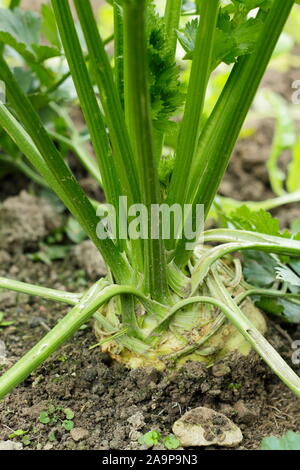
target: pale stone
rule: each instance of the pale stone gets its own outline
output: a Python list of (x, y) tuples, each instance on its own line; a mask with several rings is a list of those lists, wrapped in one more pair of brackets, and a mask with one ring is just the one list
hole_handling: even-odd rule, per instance
[(10, 450), (8, 451), (15, 450), (21, 450), (23, 447), (24, 446), (20, 443), (15, 442), (11, 441), (0, 441), (0, 451), (5, 450)]
[(44, 446), (44, 448), (43, 449), (47, 451), (52, 450), (54, 446), (52, 445), (54, 444), (48, 443)]
[(228, 418), (224, 415), (206, 407), (198, 407), (187, 412), (178, 420), (173, 424), (173, 432), (180, 441), (183, 447), (198, 446), (207, 446), (216, 445), (226, 447), (232, 447), (236, 446), (242, 441), (243, 437), (240, 429)]

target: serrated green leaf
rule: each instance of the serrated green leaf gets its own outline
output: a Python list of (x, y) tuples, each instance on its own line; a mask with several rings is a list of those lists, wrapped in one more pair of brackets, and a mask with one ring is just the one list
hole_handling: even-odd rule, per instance
[(265, 10), (266, 9), (270, 8), (271, 4), (272, 4), (273, 0), (232, 0), (233, 2), (234, 3), (239, 4), (244, 6), (248, 14), (250, 11), (259, 7)]
[(263, 295), (255, 295), (254, 300), (257, 307), (270, 314), (275, 315), (285, 322), (300, 324), (300, 301), (287, 296), (290, 294), (299, 294), (300, 279), (297, 274), (296, 268), (300, 270), (300, 261), (287, 258), (287, 265), (279, 264), (279, 260), (275, 257), (266, 253), (260, 252), (253, 250), (249, 250), (244, 253), (244, 264), (243, 273), (246, 281), (253, 286), (260, 288), (271, 288), (276, 281), (280, 280), (285, 283), (286, 288), (279, 297), (270, 297)]
[(61, 52), (57, 49), (53, 47), (45, 45), (33, 44), (32, 45), (32, 50), (34, 51), (36, 59), (38, 63), (41, 63), (50, 58), (59, 56)]
[(300, 324), (300, 306), (299, 304), (285, 298), (278, 298), (264, 297), (256, 296), (255, 303), (256, 306), (265, 312), (274, 315), (278, 317), (285, 322), (295, 324)]
[(290, 300), (288, 300), (284, 298), (280, 298), (277, 303), (282, 306), (283, 310), (282, 311), (281, 318), (286, 321), (290, 323), (296, 324), (300, 324), (300, 307), (299, 303), (296, 303)]
[(183, 103), (184, 96), (181, 91), (180, 81), (178, 80), (179, 74), (179, 69), (172, 56), (167, 46), (167, 42), (164, 19), (156, 13), (154, 4), (150, 3), (147, 12), (147, 50), (149, 69), (149, 81), (152, 115), (155, 127), (159, 126), (168, 121), (170, 117)]
[(186, 59), (191, 59), (192, 55), (192, 51), (193, 52), (195, 47), (196, 35), (199, 23), (198, 18), (197, 20), (196, 18), (186, 24), (184, 29), (182, 30), (177, 31), (177, 35), (182, 47), (186, 52), (185, 60)]
[(253, 211), (247, 207), (248, 206), (243, 205), (230, 214), (229, 221), (233, 224), (235, 228), (247, 230), (275, 236), (286, 236), (280, 232), (280, 224), (279, 220), (275, 218), (268, 212), (262, 209), (258, 211)]
[(161, 183), (166, 186), (169, 184), (170, 178), (174, 168), (175, 163), (175, 159), (173, 155), (169, 155), (164, 158), (160, 160), (159, 165), (158, 171), (159, 177)]
[[(148, 79), (150, 95), (153, 124), (156, 130), (165, 132), (170, 130), (174, 123), (168, 120), (183, 103), (184, 96), (179, 78), (179, 74), (180, 70), (168, 48), (164, 19), (156, 12), (153, 0), (149, 0), (148, 4), (146, 20), (146, 38), (147, 46), (148, 72)], [(124, 102), (124, 95), (123, 83), (121, 83), (121, 101)]]
[[(255, 8), (259, 7), (266, 9), (270, 7), (270, 0), (252, 0), (246, 1), (235, 0), (229, 5), (225, 5), (220, 11), (216, 32), (212, 63), (212, 71), (222, 62), (228, 64), (232, 64), (240, 57), (244, 55), (249, 54), (254, 50), (255, 45), (263, 27), (263, 21), (259, 18), (249, 18), (248, 13)], [(199, 20), (196, 18), (186, 24), (185, 29), (178, 31), (178, 38), (183, 48), (186, 52), (185, 59), (192, 59), (195, 46), (196, 35), (199, 24)]]
[(60, 51), (56, 48), (43, 45), (40, 45), (40, 36), (41, 20), (33, 11), (24, 11), (17, 8), (12, 11), (8, 9), (0, 9), (0, 41), (12, 47), (27, 60), (34, 62), (42, 62), (48, 58), (60, 55)]
[(271, 255), (253, 250), (250, 250), (244, 253), (244, 267), (243, 271), (246, 281), (252, 285), (263, 288), (265, 287), (269, 287), (275, 282), (276, 278), (276, 273), (275, 268), (278, 264), (274, 258)]

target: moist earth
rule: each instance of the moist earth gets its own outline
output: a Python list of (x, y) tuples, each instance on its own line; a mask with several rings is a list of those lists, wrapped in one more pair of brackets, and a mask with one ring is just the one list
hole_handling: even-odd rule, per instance
[[(112, 360), (97, 349), (88, 350), (95, 340), (91, 322), (78, 332), (33, 374), (0, 403), (0, 440), (8, 440), (8, 436), (18, 430), (27, 431), (26, 437), (13, 437), (13, 442), (22, 444), (24, 449), (144, 449), (138, 439), (145, 433), (152, 430), (158, 431), (165, 437), (172, 433), (172, 425), (187, 411), (198, 406), (206, 406), (224, 414), (241, 428), (244, 439), (237, 449), (254, 449), (259, 447), (262, 438), (271, 434), (279, 436), (288, 430), (298, 431), (300, 427), (300, 403), (284, 385), (275, 377), (253, 351), (249, 357), (241, 357), (236, 353), (211, 367), (191, 361), (178, 370), (171, 369), (163, 373), (151, 368), (130, 370)], [(0, 372), (6, 370), (44, 335), (69, 310), (65, 306), (25, 295), (0, 291), (0, 308), (6, 321), (14, 321), (13, 325), (0, 329)], [(0, 251), (0, 275), (55, 288), (81, 292), (98, 273), (84, 272), (78, 260), (78, 247), (70, 252), (63, 261), (57, 261), (49, 265), (29, 260), (26, 245), (19, 239), (10, 251)], [(292, 327), (288, 332), (270, 320), (268, 335), (270, 341), (290, 363), (291, 342), (300, 337), (300, 331)], [(65, 409), (73, 411), (73, 429), (65, 429)], [(17, 198), (12, 198), (14, 202), (29, 201), (28, 214), (32, 209), (33, 201), (22, 194)], [(40, 422), (41, 412), (48, 412), (49, 422)], [(38, 206), (48, 213), (49, 209), (44, 202)], [(22, 220), (26, 215), (26, 208), (22, 206)], [(2, 217), (1, 226), (5, 228), (7, 221)], [(88, 249), (85, 243), (84, 252)]]

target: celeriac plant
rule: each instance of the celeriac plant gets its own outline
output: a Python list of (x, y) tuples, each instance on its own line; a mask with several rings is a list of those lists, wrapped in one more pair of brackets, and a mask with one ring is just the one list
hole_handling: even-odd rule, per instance
[[(240, 262), (229, 257), (232, 252), (254, 250), (293, 257), (300, 256), (300, 241), (277, 231), (255, 230), (271, 217), (264, 212), (257, 216), (259, 220), (241, 222), (241, 217), (233, 217), (230, 229), (216, 229), (201, 233), (203, 245), (196, 236), (190, 240), (185, 230), (186, 220), (201, 226), (196, 208), (201, 205), (207, 218), (242, 126), (282, 30), (294, 4), (294, 0), (198, 0), (195, 4), (195, 18), (180, 31), (181, 0), (167, 0), (163, 18), (155, 12), (155, 2), (148, 0), (110, 0), (114, 10), (114, 59), (112, 64), (97, 26), (89, 0), (73, 0), (89, 55), (84, 54), (68, 0), (52, 0), (54, 18), (87, 126), (99, 169), (92, 171), (103, 188), (108, 208), (113, 208), (117, 215), (114, 236), (105, 224), (104, 207), (89, 199), (79, 185), (55, 144), (55, 135), (48, 132), (31, 102), (17, 82), (5, 58), (5, 40), (10, 34), (2, 36), (4, 54), (0, 58), (0, 79), (6, 84), (7, 102), (0, 104), (0, 124), (43, 179), (60, 198), (98, 249), (107, 264), (109, 275), (97, 282), (82, 294), (62, 292), (1, 278), (0, 287), (22, 292), (71, 305), (72, 309), (41, 341), (0, 378), (0, 397), (4, 396), (42, 363), (85, 322), (94, 315), (99, 345), (117, 359), (132, 367), (150, 365), (162, 368), (170, 361), (181, 362), (188, 359), (210, 362), (236, 348), (246, 355), (251, 345), (290, 389), (300, 397), (300, 380), (263, 336), (266, 329), (265, 320), (250, 299), (253, 294), (283, 296), (285, 291), (254, 288), (243, 280)], [(222, 62), (233, 65), (230, 75), (210, 116), (205, 116), (203, 112), (208, 82), (213, 71)], [(163, 203), (170, 209), (176, 205), (189, 208), (181, 225), (171, 218), (170, 237), (163, 237), (163, 220), (151, 217), (153, 207), (157, 209)], [(122, 219), (125, 199), (129, 207), (139, 207), (146, 217), (141, 236), (133, 237)], [(186, 97), (182, 92), (175, 55), (178, 37), (186, 53), (186, 59), (192, 62)], [(184, 98), (184, 109), (174, 154), (166, 155), (165, 139), (172, 131)], [(139, 224), (131, 212), (128, 223)], [(20, 47), (20, 43), (9, 41), (10, 47)], [(289, 296), (297, 302), (298, 293)]]

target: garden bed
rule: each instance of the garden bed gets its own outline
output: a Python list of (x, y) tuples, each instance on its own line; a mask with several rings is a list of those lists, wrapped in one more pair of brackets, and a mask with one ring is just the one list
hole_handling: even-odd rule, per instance
[[(90, 325), (87, 329), (81, 330), (28, 379), (8, 396), (0, 405), (0, 439), (6, 440), (13, 430), (21, 429), (27, 431), (30, 442), (24, 449), (143, 449), (138, 442), (139, 436), (151, 430), (158, 430), (165, 436), (169, 435), (173, 424), (185, 411), (198, 406), (207, 406), (221, 412), (230, 418), (241, 428), (244, 438), (238, 449), (257, 449), (263, 437), (271, 435), (281, 435), (288, 430), (298, 431), (300, 426), (300, 402), (270, 371), (254, 352), (244, 359), (233, 354), (227, 361), (208, 369), (199, 363), (189, 362), (180, 370), (161, 373), (153, 369), (139, 369), (130, 371), (121, 365), (114, 363), (97, 349), (89, 351), (89, 347), (96, 342)], [(16, 323), (0, 332), (7, 349), (7, 366), (12, 364), (20, 357), (68, 311), (59, 304), (27, 298), (16, 300), (12, 294), (12, 307), (5, 307), (5, 317)], [(78, 290), (82, 284), (82, 273), (78, 272), (71, 259), (48, 266), (28, 261), (21, 253), (1, 264), (1, 272), (18, 274), (19, 279), (29, 282), (44, 283), (57, 288), (67, 281), (71, 289)], [(287, 334), (280, 332), (270, 320), (268, 338), (285, 359), (289, 360), (291, 349)], [(61, 408), (70, 408), (74, 413), (74, 426), (87, 430), (80, 442), (73, 439), (71, 433), (60, 425), (64, 418)], [(41, 423), (39, 419), (41, 412), (49, 410), (49, 406), (54, 406), (57, 423)], [(300, 338), (300, 332), (291, 331), (293, 339)], [(15, 443), (22, 438), (14, 438)]]

